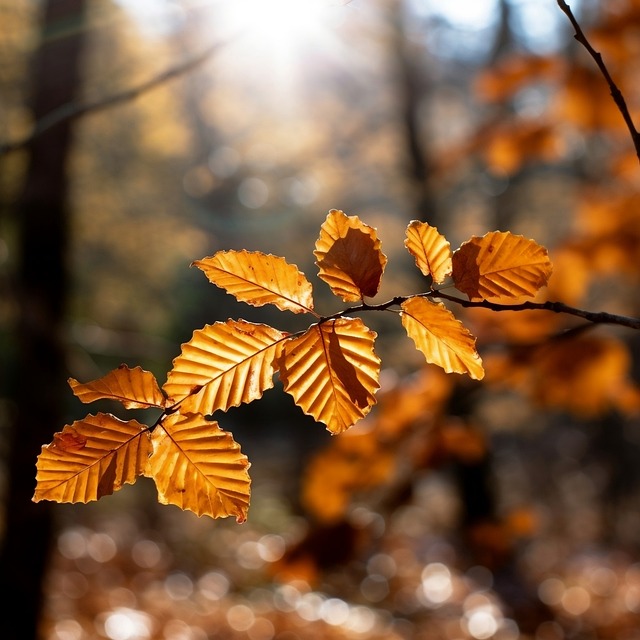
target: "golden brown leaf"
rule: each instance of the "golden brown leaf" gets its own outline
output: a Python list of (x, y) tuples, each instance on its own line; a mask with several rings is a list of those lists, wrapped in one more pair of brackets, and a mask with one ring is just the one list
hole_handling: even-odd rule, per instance
[(379, 386), (380, 361), (373, 350), (376, 334), (367, 328), (360, 319), (341, 318), (310, 327), (302, 336), (288, 340), (285, 344), (280, 359), (280, 375), (285, 389), (305, 412), (326, 425), (328, 430), (336, 434), (349, 428), (368, 413), (375, 402), (375, 393)]
[(88, 383), (80, 383), (73, 378), (69, 378), (68, 382), (73, 392), (82, 402), (87, 403), (102, 399), (118, 400), (128, 409), (134, 409), (155, 407), (162, 408), (165, 404), (165, 399), (153, 374), (138, 367), (132, 369), (123, 364), (104, 376)]
[(212, 256), (193, 262), (193, 266), (200, 268), (211, 282), (234, 296), (238, 300), (257, 307), (271, 303), (281, 310), (287, 310), (297, 313), (308, 313), (313, 311), (312, 285), (295, 265), (287, 263), (284, 258), (257, 252), (241, 251), (221, 251)]
[(216, 422), (205, 420), (202, 415), (194, 414), (185, 415), (171, 414), (152, 433), (153, 453), (149, 460), (148, 473), (156, 482), (159, 502), (163, 504), (172, 504), (195, 513), (199, 516), (207, 515), (213, 518), (235, 516), (238, 523), (246, 520), (250, 496), (250, 478), (248, 473), (249, 463), (230, 433), (223, 431)]
[(333, 293), (347, 302), (352, 302), (375, 296), (378, 291), (387, 260), (386, 256), (380, 251), (381, 243), (377, 236), (375, 229), (361, 222), (357, 216), (347, 216), (343, 211), (332, 209), (321, 227), (314, 254), (319, 268), (319, 277), (329, 285)]
[(265, 390), (273, 387), (273, 375), (277, 369), (274, 361), (280, 350), (285, 334), (264, 324), (256, 324), (241, 320), (230, 320), (209, 325), (194, 332), (191, 341), (182, 345), (181, 355), (174, 359), (172, 369), (163, 388), (173, 406), (180, 402), (180, 411), (198, 413), (206, 415), (260, 398)]
[(64, 427), (63, 431), (55, 434), (53, 442), (44, 446), (37, 460), (37, 483), (33, 501), (50, 500), (61, 503), (86, 503), (114, 493), (126, 483), (133, 484), (139, 475), (143, 475), (151, 449), (148, 427), (134, 420), (125, 422), (109, 414), (91, 415)]
[(409, 337), (414, 341), (416, 348), (424, 354), (427, 362), (440, 366), (448, 373), (468, 374), (472, 378), (480, 380), (484, 375), (482, 361), (475, 348), (475, 339), (458, 319), (441, 303), (433, 303), (421, 297), (413, 297), (402, 303), (402, 323)]
[(493, 231), (481, 237), (473, 237), (453, 253), (453, 278), (456, 288), (467, 295), (471, 300), (488, 299), (515, 298), (523, 296), (532, 296), (547, 283), (552, 271), (552, 266), (546, 249), (532, 240), (506, 232)]
[(437, 283), (442, 283), (445, 277), (451, 274), (452, 266), (450, 244), (444, 236), (440, 234), (436, 228), (420, 221), (414, 220), (407, 226), (405, 245), (410, 254), (414, 257), (417, 265), (423, 275), (432, 277), (433, 281)]

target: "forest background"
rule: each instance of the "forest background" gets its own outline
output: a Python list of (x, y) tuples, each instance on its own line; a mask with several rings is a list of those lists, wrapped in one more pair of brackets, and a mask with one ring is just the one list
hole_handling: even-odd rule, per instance
[[(0, 2), (0, 110), (1, 405), (3, 464), (2, 638), (68, 640), (101, 637), (117, 640), (247, 637), (251, 640), (310, 638), (637, 638), (640, 613), (638, 375), (638, 332), (544, 312), (499, 312), (454, 308), (477, 337), (487, 376), (481, 383), (442, 373), (425, 362), (393, 318), (371, 313), (366, 322), (384, 338), (375, 345), (384, 367), (378, 405), (362, 424), (335, 438), (307, 417), (278, 389), (220, 419), (251, 461), (252, 501), (247, 524), (203, 518), (157, 503), (153, 485), (141, 481), (91, 505), (32, 504), (36, 456), (56, 431), (87, 413), (65, 385), (68, 377), (89, 381), (126, 362), (163, 376), (195, 328), (232, 317), (271, 323), (271, 312), (240, 305), (188, 266), (192, 261), (226, 248), (281, 254), (312, 278), (314, 241), (329, 209), (338, 208), (376, 227), (389, 263), (378, 300), (426, 289), (402, 241), (410, 219), (435, 225), (454, 246), (498, 228), (532, 238), (549, 249), (555, 273), (540, 298), (638, 318), (639, 165), (628, 129), (598, 67), (580, 44), (557, 2), (517, 0), (455, 4), (446, 14), (435, 3), (388, 0), (322, 2), (301, 12), (294, 3), (35, 1)], [(637, 113), (640, 4), (631, 0), (581, 1), (571, 6), (625, 96), (632, 114)], [(336, 302), (317, 285), (318, 305), (333, 313)]]

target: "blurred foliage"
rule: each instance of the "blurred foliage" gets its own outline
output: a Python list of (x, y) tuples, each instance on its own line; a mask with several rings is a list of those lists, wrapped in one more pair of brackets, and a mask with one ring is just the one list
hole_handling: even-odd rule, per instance
[[(329, 3), (321, 14), (286, 31), (275, 1), (255, 26), (245, 6), (246, 32), (235, 33), (222, 2), (166, 2), (132, 13), (136, 3), (92, 2), (85, 76), (86, 100), (99, 100), (159, 74), (220, 40), (222, 48), (197, 69), (122, 105), (87, 115), (79, 121), (73, 167), (73, 303), (68, 324), (69, 374), (80, 381), (95, 378), (124, 361), (161, 374), (196, 327), (237, 315), (232, 297), (216, 292), (188, 266), (193, 259), (224, 249), (258, 250), (286, 256), (312, 279), (315, 269), (307, 249), (327, 211), (335, 206), (361, 216), (385, 238), (390, 267), (377, 300), (424, 287), (403, 247), (404, 228), (415, 217), (436, 226), (454, 245), (495, 228), (522, 234), (548, 247), (555, 269), (545, 296), (584, 308), (639, 317), (638, 277), (640, 168), (624, 124), (592, 59), (579, 47), (555, 2), (503, 0), (471, 24), (475, 5), (454, 16), (427, 2), (386, 0)], [(498, 313), (469, 309), (462, 315), (477, 339), (487, 374), (481, 385), (422, 368), (422, 357), (392, 321), (376, 320), (375, 331), (386, 334), (380, 403), (360, 427), (331, 439), (275, 391), (258, 406), (230, 410), (225, 422), (253, 461), (252, 512), (243, 526), (153, 506), (150, 482), (86, 507), (59, 506), (61, 533), (46, 586), (50, 604), (42, 635), (48, 640), (250, 638), (455, 638), (629, 640), (637, 639), (640, 610), (640, 439), (638, 435), (638, 338), (631, 331), (601, 326), (562, 337), (577, 321), (546, 312)], [(29, 133), (26, 62), (33, 47), (38, 2), (0, 1), (0, 137), (11, 141)], [(632, 112), (637, 114), (640, 10), (637, 0), (582, 0), (577, 15), (620, 87)], [(2, 350), (11, 349), (11, 274), (16, 261), (11, 218), (0, 216)], [(23, 152), (3, 156), (0, 191), (3, 213), (15, 198), (24, 169)], [(245, 319), (270, 323), (269, 311), (246, 309)], [(69, 406), (70, 422), (82, 408)]]

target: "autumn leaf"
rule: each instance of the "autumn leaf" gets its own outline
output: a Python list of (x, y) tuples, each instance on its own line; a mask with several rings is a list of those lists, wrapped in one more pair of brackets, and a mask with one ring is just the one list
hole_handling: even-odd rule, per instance
[(68, 382), (73, 392), (82, 402), (87, 403), (102, 399), (116, 400), (120, 402), (128, 409), (135, 409), (155, 407), (162, 408), (165, 404), (165, 398), (153, 374), (138, 367), (132, 369), (123, 364), (104, 376), (88, 383), (79, 383), (75, 378), (69, 378)]
[(452, 266), (450, 244), (443, 235), (439, 233), (437, 229), (423, 222), (414, 220), (407, 226), (405, 245), (410, 254), (414, 256), (417, 266), (424, 275), (432, 277), (433, 281), (437, 283), (442, 283), (445, 277), (451, 274)]
[(546, 285), (551, 274), (552, 266), (546, 249), (532, 240), (506, 232), (489, 232), (481, 237), (473, 237), (454, 252), (452, 261), (453, 267), (452, 275), (456, 288), (467, 295), (470, 300), (512, 298), (524, 296), (532, 296), (542, 287)]
[(212, 256), (195, 261), (191, 264), (201, 269), (212, 283), (226, 291), (238, 300), (256, 307), (271, 303), (281, 310), (287, 310), (297, 313), (313, 313), (312, 285), (295, 265), (287, 263), (284, 258), (257, 252), (241, 251), (221, 251)]
[(367, 328), (360, 319), (342, 318), (311, 326), (304, 334), (285, 343), (279, 361), (281, 379), (285, 389), (305, 412), (326, 425), (328, 430), (335, 434), (343, 432), (367, 414), (375, 402), (375, 393), (379, 386), (380, 361), (373, 349), (376, 334)]
[(206, 420), (202, 415), (194, 414), (185, 415), (173, 414), (166, 417), (152, 434), (153, 452), (149, 460), (148, 473), (155, 481), (158, 492), (158, 499), (161, 504), (172, 504), (201, 516), (206, 515), (215, 518), (234, 516), (239, 523), (246, 521), (250, 495), (250, 478), (248, 473), (249, 463), (230, 433), (223, 431), (216, 422)]
[(343, 211), (332, 209), (321, 227), (314, 254), (319, 268), (319, 277), (329, 285), (333, 293), (347, 303), (361, 300), (365, 297), (372, 297), (377, 294), (387, 260), (386, 256), (380, 251), (381, 243), (377, 236), (375, 229), (361, 222), (357, 216), (347, 216)]
[(277, 369), (274, 361), (280, 350), (285, 334), (264, 324), (256, 324), (241, 320), (230, 320), (209, 325), (194, 332), (191, 340), (182, 345), (181, 355), (174, 359), (172, 369), (163, 388), (173, 406), (180, 402), (180, 411), (198, 413), (206, 415), (260, 398), (265, 390), (273, 387), (273, 375)]
[(482, 361), (475, 348), (475, 339), (464, 326), (442, 303), (433, 303), (421, 297), (413, 297), (402, 303), (402, 323), (409, 337), (414, 341), (416, 348), (424, 354), (427, 362), (440, 366), (448, 373), (468, 374), (472, 378), (480, 380), (484, 375)]
[(61, 503), (84, 503), (97, 500), (118, 490), (126, 483), (133, 484), (139, 475), (143, 475), (151, 449), (148, 427), (134, 420), (125, 422), (109, 414), (91, 415), (64, 427), (63, 431), (55, 434), (53, 442), (43, 447), (37, 461), (36, 489), (32, 501), (50, 500)]

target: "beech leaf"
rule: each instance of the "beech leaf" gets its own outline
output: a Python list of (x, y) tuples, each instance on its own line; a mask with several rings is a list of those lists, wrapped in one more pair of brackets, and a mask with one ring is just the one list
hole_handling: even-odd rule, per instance
[(424, 275), (432, 277), (433, 281), (437, 283), (442, 283), (446, 276), (450, 275), (452, 270), (452, 264), (450, 244), (443, 235), (439, 233), (437, 229), (423, 222), (414, 220), (407, 226), (405, 245), (410, 254), (414, 256), (417, 266)]
[(305, 412), (326, 425), (328, 430), (334, 434), (343, 432), (367, 414), (375, 402), (375, 393), (379, 386), (380, 360), (373, 350), (376, 333), (368, 329), (360, 319), (340, 318), (310, 327), (303, 335), (288, 340), (284, 345), (279, 361), (281, 378), (285, 391), (293, 397), (295, 402)]
[(377, 237), (376, 230), (360, 221), (357, 216), (347, 216), (343, 211), (332, 209), (321, 227), (314, 254), (319, 268), (319, 277), (329, 285), (333, 293), (347, 303), (361, 300), (365, 297), (372, 297), (377, 294), (387, 260), (386, 256), (381, 252), (381, 242)]
[(441, 303), (433, 303), (421, 297), (413, 297), (402, 303), (401, 321), (408, 335), (414, 341), (416, 348), (424, 354), (427, 362), (440, 366), (448, 373), (468, 374), (472, 378), (480, 380), (485, 376), (481, 359), (475, 348), (475, 339), (459, 320)]
[(41, 453), (37, 459), (36, 489), (32, 501), (50, 500), (60, 503), (84, 503), (97, 500), (118, 490), (126, 483), (133, 484), (138, 476), (144, 474), (151, 448), (148, 427), (134, 420), (125, 422), (110, 414), (91, 415), (64, 427), (62, 432), (56, 433), (52, 442), (42, 447)]
[(163, 388), (172, 406), (179, 402), (181, 413), (191, 412), (207, 415), (219, 410), (226, 411), (231, 407), (250, 402), (261, 397), (264, 391), (273, 386), (273, 375), (277, 369), (274, 361), (280, 350), (285, 334), (264, 324), (256, 324), (242, 320), (230, 320), (209, 325), (194, 332), (191, 340), (182, 345), (181, 355), (174, 359), (172, 369)]
[(284, 258), (262, 253), (243, 251), (221, 251), (212, 256), (195, 261), (191, 264), (202, 270), (211, 282), (234, 296), (238, 300), (256, 307), (271, 303), (281, 310), (287, 310), (297, 313), (308, 313), (313, 311), (312, 285), (295, 265), (287, 263)]
[(74, 394), (84, 403), (88, 403), (102, 399), (118, 400), (126, 409), (135, 409), (155, 407), (162, 408), (165, 404), (165, 398), (153, 374), (138, 366), (132, 369), (123, 364), (104, 376), (88, 383), (79, 383), (75, 378), (69, 378), (68, 382)]
[(481, 237), (473, 237), (454, 252), (452, 260), (453, 268), (452, 276), (457, 289), (468, 295), (470, 300), (510, 298), (525, 296), (533, 296), (542, 287), (546, 285), (551, 274), (552, 266), (546, 248), (529, 239), (506, 232), (493, 231)]
[(153, 452), (149, 460), (148, 473), (154, 480), (158, 491), (158, 499), (161, 504), (172, 504), (201, 516), (206, 515), (215, 518), (234, 516), (239, 523), (246, 521), (250, 495), (250, 478), (248, 473), (249, 463), (230, 433), (223, 431), (215, 421), (208, 421), (200, 414), (171, 414), (152, 433)]

